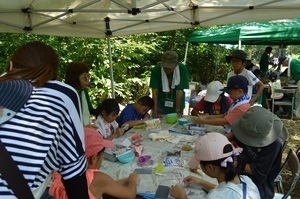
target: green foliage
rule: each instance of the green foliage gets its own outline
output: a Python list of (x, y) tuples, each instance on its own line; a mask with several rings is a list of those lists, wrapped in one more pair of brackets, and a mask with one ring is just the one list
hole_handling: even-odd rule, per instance
[(230, 54), (230, 50), (226, 49), (225, 47), (212, 45), (213, 44), (202, 44), (196, 43), (190, 45), (188, 54), (187, 65), (189, 68), (190, 76), (192, 81), (200, 82), (203, 84), (207, 84), (214, 80), (218, 80), (222, 82), (226, 80), (227, 76), (227, 73), (231, 70), (231, 66), (225, 62), (225, 56)]
[[(157, 33), (142, 34), (138, 35), (112, 38), (110, 39), (111, 43), (112, 61), (113, 75), (116, 98), (120, 103), (124, 104), (135, 101), (142, 96), (150, 94), (149, 83), (151, 68), (159, 62), (162, 54), (166, 50), (173, 50), (177, 52), (181, 61), (183, 61), (186, 47), (186, 39), (194, 29), (181, 30)], [(61, 65), (59, 73), (59, 80), (64, 81), (66, 64), (73, 61), (85, 62), (90, 68), (91, 81), (90, 84), (90, 91), (91, 99), (95, 107), (106, 98), (112, 97), (111, 86), (111, 75), (109, 58), (108, 39), (102, 39), (65, 37), (25, 34), (18, 34), (0, 33), (0, 40), (1, 58), (0, 73), (5, 72), (8, 65), (9, 59), (17, 47), (29, 41), (38, 40), (42, 41), (51, 46), (55, 49), (60, 58)], [(207, 83), (215, 79), (221, 80), (225, 80), (227, 72), (230, 70), (230, 66), (226, 65), (223, 60), (228, 51), (225, 47), (202, 44), (193, 44), (189, 47), (187, 64), (190, 74), (190, 79), (198, 82)]]

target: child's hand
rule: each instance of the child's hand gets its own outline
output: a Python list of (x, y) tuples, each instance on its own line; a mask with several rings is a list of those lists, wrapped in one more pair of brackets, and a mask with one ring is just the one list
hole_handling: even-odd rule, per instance
[(175, 198), (176, 199), (186, 199), (187, 197), (185, 190), (179, 185), (174, 185), (176, 186), (171, 186), (170, 188), (170, 192), (171, 196)]
[(195, 116), (191, 116), (191, 120), (192, 120), (196, 123), (204, 123), (202, 121), (202, 117)]
[(118, 136), (119, 137), (123, 135), (124, 133), (124, 129), (122, 128), (118, 128), (116, 132)]
[(128, 178), (128, 183), (133, 183), (138, 184), (138, 183), (140, 180), (140, 176), (138, 174), (132, 173), (131, 173)]
[(120, 127), (125, 131), (129, 129), (129, 124), (128, 123), (125, 123)]
[(199, 179), (193, 176), (188, 176), (183, 179), (183, 184), (184, 182), (185, 186), (189, 186), (194, 183), (197, 183)]
[(150, 114), (146, 113), (143, 119), (143, 121), (150, 119)]

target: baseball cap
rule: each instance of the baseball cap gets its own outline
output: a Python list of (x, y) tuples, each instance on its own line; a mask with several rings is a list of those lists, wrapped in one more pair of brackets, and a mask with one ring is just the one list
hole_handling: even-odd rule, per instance
[(205, 101), (212, 102), (212, 103), (216, 102), (218, 98), (218, 97), (224, 92), (220, 90), (225, 88), (224, 87), (222, 83), (218, 81), (212, 81), (212, 82), (208, 84), (206, 94), (204, 98)]
[(199, 165), (200, 161), (212, 161), (217, 160), (231, 156), (234, 152), (234, 150), (230, 152), (224, 153), (223, 151), (225, 146), (227, 145), (231, 145), (233, 149), (234, 149), (234, 148), (227, 138), (223, 134), (215, 132), (210, 132), (199, 138), (196, 143), (194, 150), (194, 156), (190, 159), (189, 163), (189, 167), (192, 169), (196, 168)]
[(231, 56), (226, 56), (225, 58), (227, 63), (230, 63), (232, 58), (236, 58), (241, 60), (244, 61), (245, 61), (247, 57), (247, 53), (242, 50), (237, 50), (233, 51), (233, 52)]
[(30, 81), (26, 80), (10, 80), (12, 81), (8, 81), (0, 82), (0, 109), (2, 109), (2, 113), (0, 116), (0, 124), (1, 124), (7, 121), (13, 117), (24, 105), (25, 104), (32, 93), (33, 87)]
[(232, 125), (232, 131), (236, 139), (242, 143), (249, 146), (254, 147), (262, 147), (267, 146), (272, 143), (278, 138), (281, 133), (283, 129), (283, 124), (281, 120), (274, 114), (268, 110), (262, 107), (256, 106), (250, 108), (247, 112), (240, 116), (235, 119)]
[(228, 80), (227, 83), (227, 87), (223, 89), (225, 91), (238, 89), (242, 89), (244, 90), (248, 89), (248, 81), (244, 76), (240, 75), (233, 75), (235, 76), (231, 76)]
[(93, 128), (89, 127), (84, 127), (85, 139), (85, 151), (87, 158), (88, 158), (102, 150), (104, 147), (110, 148), (114, 146), (114, 142), (111, 142), (113, 141), (103, 139), (103, 136), (99, 133)]
[(163, 57), (162, 55), (161, 61), (160, 63), (163, 68), (167, 68), (174, 69), (176, 67), (176, 63), (178, 63), (178, 54), (176, 52), (172, 51), (166, 51), (165, 53), (164, 51)]

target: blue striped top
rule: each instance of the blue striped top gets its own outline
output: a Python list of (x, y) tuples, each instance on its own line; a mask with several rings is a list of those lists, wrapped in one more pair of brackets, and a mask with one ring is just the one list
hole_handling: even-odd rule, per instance
[[(46, 177), (54, 170), (58, 171), (62, 176), (66, 180), (82, 174), (86, 169), (87, 164), (84, 149), (84, 135), (83, 126), (81, 120), (81, 112), (78, 94), (72, 87), (61, 82), (57, 81), (50, 81), (41, 88), (34, 88), (30, 97), (27, 102), (13, 118), (6, 122), (0, 125), (0, 139), (18, 166), (27, 181), (29, 186), (32, 190), (40, 186)], [(0, 198), (15, 198), (11, 190), (7, 188), (7, 184), (5, 180), (1, 179), (0, 173)]]

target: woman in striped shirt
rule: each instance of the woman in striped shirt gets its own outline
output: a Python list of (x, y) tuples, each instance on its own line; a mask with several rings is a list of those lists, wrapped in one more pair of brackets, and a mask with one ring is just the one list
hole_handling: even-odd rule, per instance
[[(4, 82), (20, 80), (27, 80), (31, 82), (33, 86), (32, 92), (28, 100), (16, 113), (14, 117), (0, 124), (0, 139), (23, 175), (33, 193), (35, 198), (39, 198), (48, 185), (52, 172), (57, 171), (62, 175), (63, 181), (69, 198), (88, 198), (87, 184), (85, 174), (87, 164), (83, 144), (83, 128), (78, 94), (72, 87), (56, 80), (58, 72), (59, 62), (58, 56), (51, 47), (41, 42), (36, 41), (34, 42), (29, 42), (18, 48), (11, 58), (9, 71), (0, 78), (0, 84)], [(0, 174), (0, 198), (15, 198), (14, 194)], [(8, 90), (1, 90), (1, 94), (15, 91), (6, 89)]]

